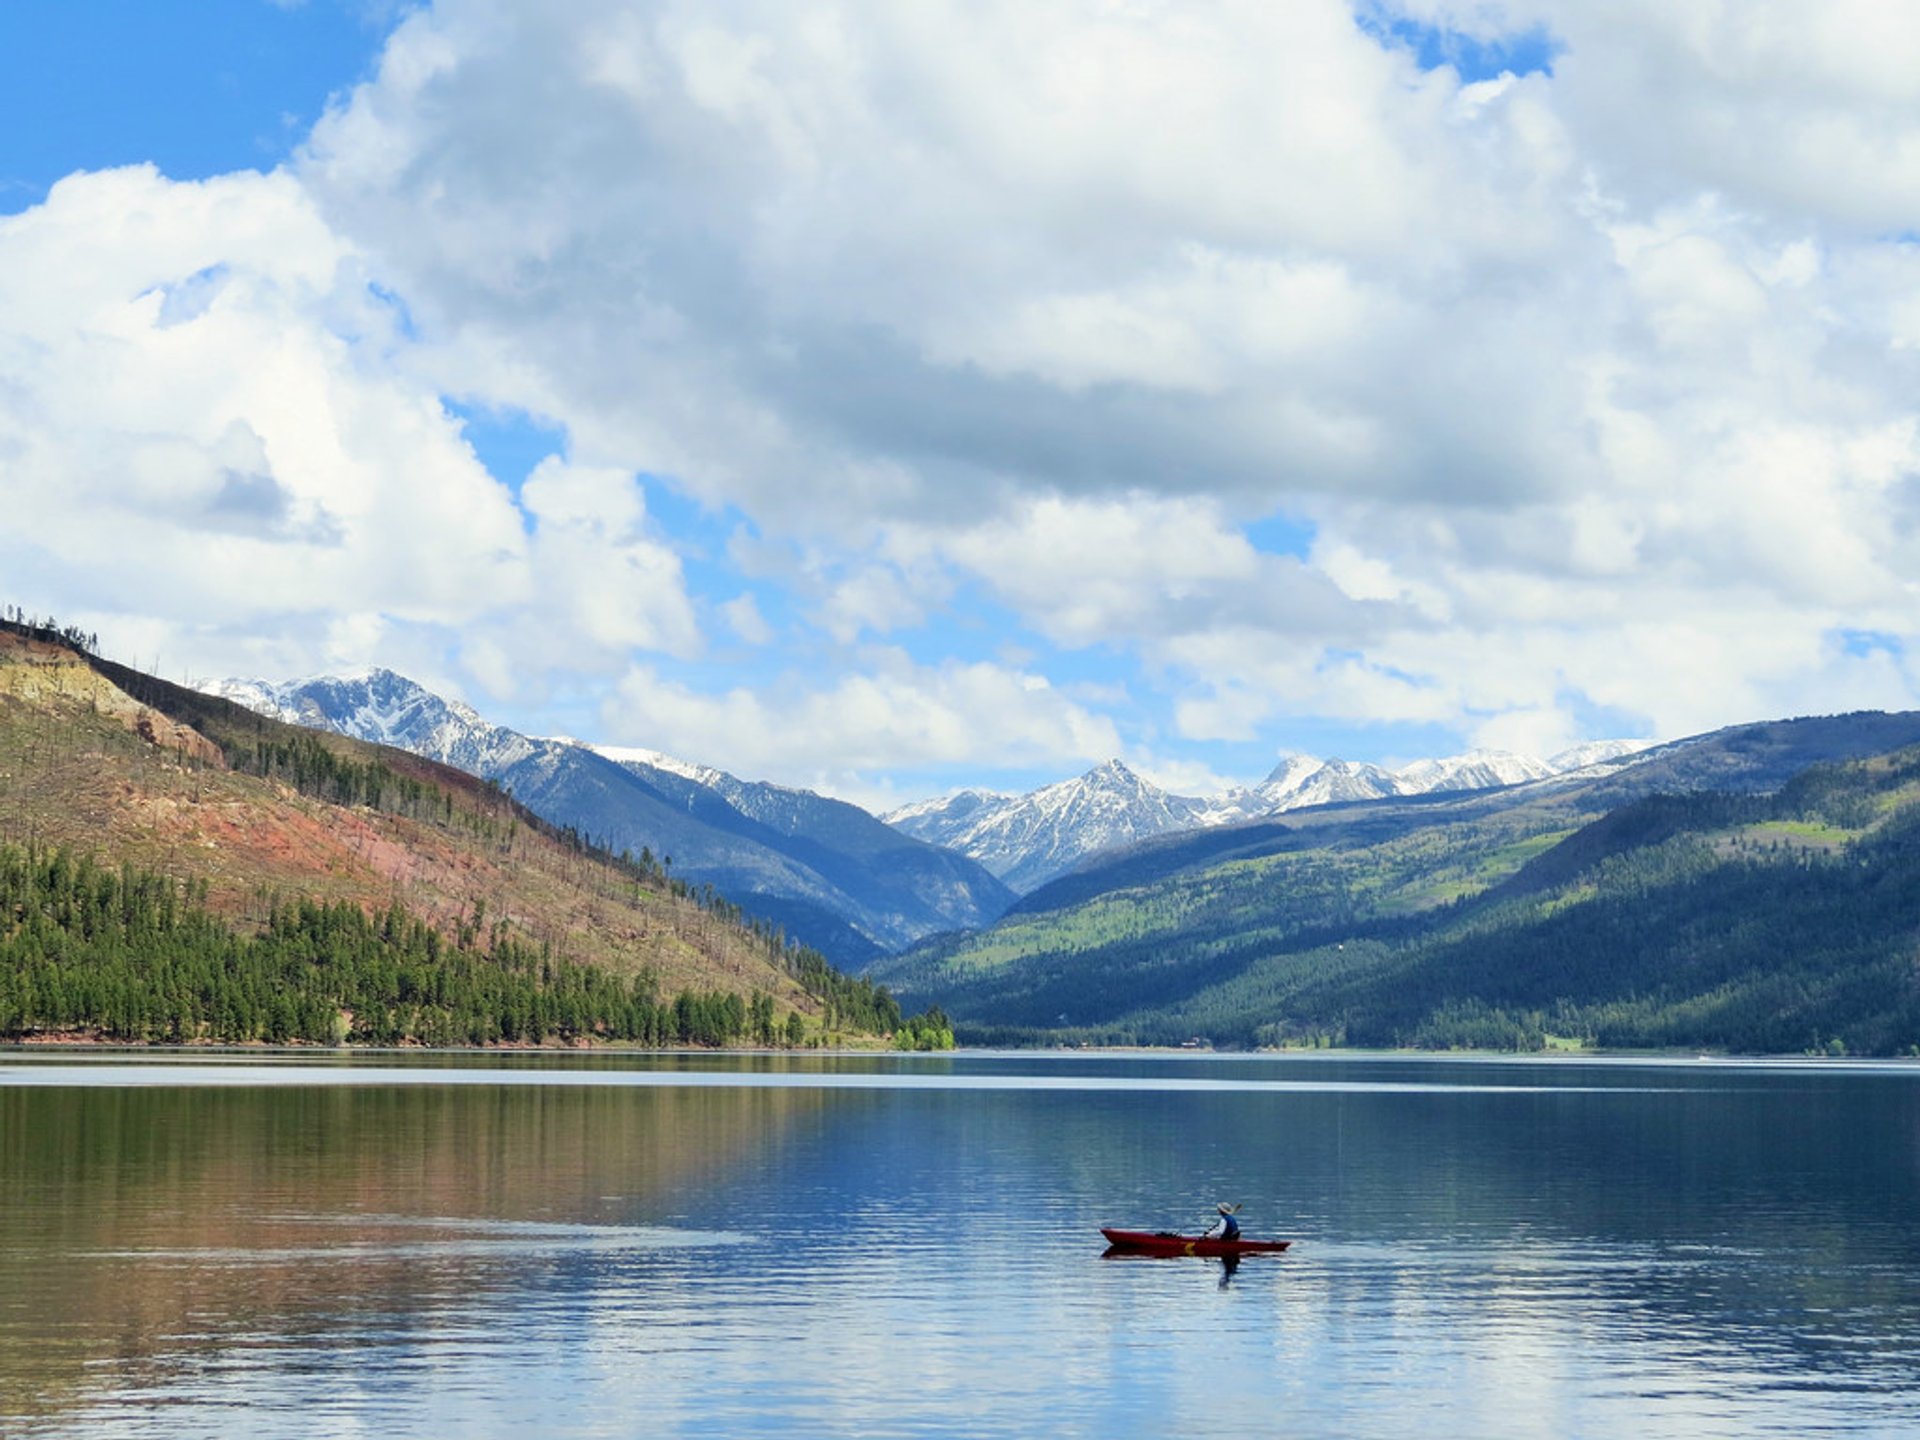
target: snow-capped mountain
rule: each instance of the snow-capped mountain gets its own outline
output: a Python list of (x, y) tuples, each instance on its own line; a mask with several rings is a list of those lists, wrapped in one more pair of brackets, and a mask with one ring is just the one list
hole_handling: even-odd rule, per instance
[(906, 833), (972, 857), (1020, 894), (1069, 869), (1083, 857), (1103, 849), (1203, 823), (1205, 802), (1171, 794), (1144, 780), (1118, 760), (1111, 760), (1076, 779), (1059, 782), (1019, 797), (974, 790), (896, 810), (881, 818)]
[(735, 778), (715, 768), (690, 762), (647, 748), (598, 745), (589, 745), (596, 753), (618, 764), (663, 772), (704, 785), (711, 785)]
[(273, 718), (408, 750), (473, 774), (494, 779), (557, 742), (535, 739), (490, 723), (463, 702), (445, 699), (393, 671), (377, 668), (346, 676), (331, 676), (281, 683), (232, 679), (211, 683), (206, 690)]
[(1556, 772), (1549, 762), (1504, 751), (1476, 750), (1458, 756), (1412, 762), (1394, 771), (1394, 777), (1404, 788), (1402, 793), (1428, 793), (1450, 790), (1487, 789), (1547, 778)]
[(902, 807), (881, 818), (906, 833), (971, 856), (1023, 895), (1099, 851), (1174, 831), (1238, 823), (1310, 806), (1460, 790), (1479, 790), (1532, 782), (1618, 764), (1645, 747), (1642, 741), (1604, 741), (1576, 747), (1546, 760), (1499, 751), (1480, 750), (1442, 759), (1423, 760), (1392, 770), (1368, 764), (1299, 756), (1285, 757), (1261, 783), (1206, 797), (1184, 797), (1157, 788), (1115, 759), (1082, 776), (1018, 796), (971, 789)]
[(1597, 766), (1613, 766), (1637, 756), (1651, 747), (1653, 742), (1638, 740), (1604, 740), (1580, 744), (1555, 754), (1546, 761), (1554, 775), (1567, 775), (1591, 769)]
[(1391, 772), (1369, 764), (1291, 755), (1283, 760), (1257, 787), (1234, 790), (1206, 799), (1202, 824), (1220, 824), (1255, 818), (1282, 810), (1324, 804), (1371, 800), (1407, 793), (1403, 783)]
[(486, 721), (469, 706), (440, 697), (390, 670), (278, 684), (230, 679), (206, 687), (209, 691), (279, 719), (395, 746), (496, 781), (537, 814), (612, 849), (672, 858), (672, 874), (695, 884), (710, 883), (730, 900), (851, 968), (935, 931), (976, 926), (998, 917), (1014, 896), (978, 863), (885, 826), (860, 808), (808, 792), (751, 782), (654, 752), (610, 748), (602, 752), (572, 740), (530, 737)]
[(278, 718), (405, 748), (501, 783), (537, 813), (618, 849), (671, 854), (677, 875), (714, 886), (752, 912), (777, 920), (842, 962), (858, 964), (868, 950), (895, 948), (934, 930), (970, 926), (994, 917), (1011, 901), (1103, 850), (1181, 830), (1237, 823), (1310, 806), (1535, 782), (1622, 764), (1644, 744), (1611, 740), (1579, 746), (1546, 759), (1485, 750), (1391, 769), (1335, 759), (1287, 756), (1260, 784), (1200, 798), (1161, 790), (1117, 760), (1021, 796), (972, 789), (900, 808), (876, 821), (858, 808), (807, 792), (751, 781), (651, 750), (532, 738), (490, 723), (463, 703), (444, 699), (389, 670), (276, 684), (224, 680), (209, 690)]

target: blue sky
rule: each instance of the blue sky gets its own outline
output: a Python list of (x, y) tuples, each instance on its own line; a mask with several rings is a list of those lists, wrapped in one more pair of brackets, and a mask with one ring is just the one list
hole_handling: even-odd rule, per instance
[(1305, 0), (1287, 7), (1117, 11), (1075, 0), (905, 11), (857, 0), (802, 5), (214, 0), (193, 4), (14, 6), (0, 27), (0, 461), (10, 602), (79, 619), (119, 654), (198, 678), (393, 666), (522, 729), (653, 748), (882, 805), (968, 784), (1025, 789), (1119, 756), (1176, 789), (1255, 780), (1288, 752), (1396, 762), (1478, 746), (1545, 752), (1589, 738), (1670, 736), (1760, 716), (1913, 704), (1915, 391), (1910, 222), (1920, 196), (1916, 26), (1851, 0), (1819, 15), (1773, 0), (1701, 21), (1581, 1)]
[(393, 8), (335, 0), (279, 5), (259, 0), (201, 0), (192, 4), (153, 3), (149, 0), (61, 0), (60, 4), (10, 6), (3, 22), (7, 43), (0, 50), (0, 88), (16, 121), (0, 132), (0, 207), (9, 213), (39, 202), (53, 182), (75, 171), (151, 162), (174, 179), (202, 178), (239, 169), (269, 169), (284, 161), (318, 118), (329, 96), (356, 83), (371, 70)]

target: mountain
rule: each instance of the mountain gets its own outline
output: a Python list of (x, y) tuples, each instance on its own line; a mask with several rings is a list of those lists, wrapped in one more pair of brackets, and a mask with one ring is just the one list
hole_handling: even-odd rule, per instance
[[(717, 830), (746, 839), (788, 858), (830, 886), (828, 903), (871, 942), (886, 951), (902, 948), (928, 933), (988, 924), (1013, 902), (1014, 893), (982, 866), (962, 855), (900, 833), (857, 806), (808, 791), (741, 779), (714, 769), (611, 747), (597, 751), (655, 792)], [(739, 903), (787, 924), (794, 933), (806, 934), (810, 919), (800, 907), (787, 905), (783, 896), (760, 889), (742, 893)], [(683, 861), (676, 850), (676, 870), (702, 879), (699, 860)], [(731, 897), (736, 894), (722, 871), (715, 886)]]
[(1223, 1044), (1306, 1043), (1538, 1046), (1549, 1033), (1581, 1043), (1771, 1050), (1840, 1047), (1886, 1054), (1920, 1044), (1920, 989), (1910, 959), (1920, 940), (1920, 714), (1860, 714), (1740, 726), (1499, 790), (1393, 797), (1157, 838), (1097, 858), (1027, 895), (1009, 915), (980, 935), (941, 938), (878, 965), (871, 973), (917, 1003), (937, 1003), (983, 1040), (1053, 1037), (1172, 1044), (1197, 1035)]
[(464, 703), (447, 700), (388, 669), (369, 669), (354, 675), (316, 678), (279, 686), (256, 680), (223, 680), (209, 685), (206, 691), (291, 724), (321, 729), (410, 751), (484, 778), (493, 778), (542, 752), (546, 743), (489, 723)]
[(1544, 761), (1506, 752), (1481, 750), (1446, 759), (1422, 760), (1393, 771), (1367, 764), (1300, 756), (1287, 757), (1259, 784), (1208, 797), (1184, 797), (1157, 788), (1114, 759), (1080, 777), (1017, 796), (971, 789), (902, 807), (881, 818), (913, 837), (971, 856), (1020, 894), (1028, 893), (1099, 853), (1160, 835), (1235, 824), (1298, 809), (1421, 794), (1505, 787), (1617, 762), (1645, 747), (1638, 741), (1604, 741), (1577, 747)]
[(396, 749), (292, 725), (93, 656), (51, 625), (0, 623), (0, 913), (13, 918), (0, 932), (0, 1036), (73, 1032), (126, 1039), (425, 1041), (439, 1043), (605, 1038), (726, 1042), (756, 1036), (819, 1034), (826, 1011), (870, 1029), (898, 1023), (888, 999), (661, 872), (593, 849), (466, 772)]
[(492, 780), (549, 822), (590, 837), (615, 853), (628, 851), (670, 862), (673, 875), (695, 886), (710, 885), (727, 900), (846, 966), (856, 967), (929, 934), (987, 924), (1012, 902), (1012, 892), (976, 862), (889, 828), (858, 807), (803, 791), (748, 781), (648, 751), (592, 748), (574, 741), (529, 737), (486, 721), (468, 706), (444, 699), (392, 671), (273, 684), (252, 680), (218, 682), (210, 691), (289, 722), (397, 746)]
[(897, 810), (882, 819), (906, 834), (973, 857), (1017, 892), (1024, 892), (1068, 869), (1087, 855), (1154, 835), (1203, 823), (1205, 803), (1168, 793), (1140, 777), (1114, 759), (1076, 779), (1060, 782), (1015, 798), (975, 790)]
[(1554, 774), (1567, 774), (1627, 760), (1640, 753), (1655, 748), (1652, 742), (1616, 739), (1588, 742), (1571, 747), (1550, 757), (1545, 763)]
[(1761, 793), (1779, 788), (1809, 765), (1854, 760), (1920, 742), (1920, 714), (1864, 712), (1844, 716), (1807, 718), (1737, 726), (1615, 756), (1543, 779), (1488, 791), (1439, 791), (1370, 801), (1288, 810), (1284, 820), (1273, 818), (1168, 834), (1096, 856), (1019, 898), (1009, 916), (1064, 908), (1114, 890), (1144, 886), (1206, 866), (1312, 846), (1355, 851), (1421, 835), (1453, 836), (1487, 829), (1512, 836), (1567, 832), (1609, 810), (1650, 795), (1697, 791)]
[(1446, 791), (1492, 789), (1547, 778), (1559, 772), (1552, 763), (1508, 752), (1478, 750), (1450, 758), (1418, 761), (1402, 767), (1394, 773), (1403, 793), (1410, 794)]
[(1233, 790), (1215, 798), (1203, 813), (1206, 823), (1227, 823), (1314, 805), (1365, 801), (1408, 792), (1394, 773), (1369, 764), (1295, 756), (1284, 759), (1260, 784), (1249, 789)]

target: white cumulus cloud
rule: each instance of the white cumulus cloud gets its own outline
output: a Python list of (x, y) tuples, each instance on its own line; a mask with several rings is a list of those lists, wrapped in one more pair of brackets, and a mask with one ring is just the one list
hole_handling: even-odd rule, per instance
[(256, 668), (296, 673), (381, 659), (432, 674), (465, 646), (476, 672), (513, 688), (510, 660), (526, 675), (554, 659), (555, 635), (616, 649), (622, 660), (635, 645), (683, 654), (698, 645), (675, 554), (644, 530), (642, 502), (632, 476), (545, 466), (527, 484), (525, 509), (479, 462), (437, 393), (407, 371), (405, 320), (375, 281), (368, 258), (329, 228), (292, 175), (246, 173), (184, 184), (139, 167), (67, 178), (40, 205), (0, 221), (0, 502), (8, 512), (0, 556), (17, 585), (70, 598), (64, 606), (143, 658), (161, 652), (204, 673)]
[(871, 653), (861, 667), (822, 684), (794, 674), (772, 685), (705, 693), (639, 665), (624, 677), (602, 713), (610, 741), (649, 744), (673, 753), (690, 754), (739, 774), (801, 776), (823, 789), (846, 794), (849, 776), (870, 777), (890, 771), (942, 765), (1003, 766), (1077, 764), (1116, 754), (1124, 747), (1113, 722), (1066, 697), (1042, 676), (986, 662), (917, 665), (895, 650)]
[[(153, 608), (239, 631), (281, 614), (286, 647), (320, 654), (353, 638), (454, 663), (501, 694), (553, 667), (620, 689), (619, 738), (767, 767), (857, 767), (1094, 757), (1164, 723), (1154, 742), (1271, 739), (1301, 721), (1438, 726), (1462, 737), (1572, 739), (1596, 722), (1667, 733), (1761, 715), (1914, 703), (1920, 552), (1920, 20), (1872, 0), (1691, 5), (1652, 0), (1220, 0), (1191, 4), (706, 0), (440, 0), (408, 12), (368, 81), (340, 98), (287, 171), (177, 186), (146, 170), (76, 177), (0, 228), (0, 485), (20, 522), (5, 544), (13, 573), (113, 614)], [(567, 445), (517, 496), (481, 468), (440, 398), (549, 417)], [(710, 593), (690, 596), (686, 548), (651, 495), (745, 517)], [(701, 669), (703, 613), (757, 651), (775, 637), (760, 606), (775, 600), (793, 668), (774, 684)], [(1017, 664), (930, 663), (954, 611), (983, 597), (1011, 617)], [(1533, 57), (1506, 75), (1421, 64), (1420, 27), (1438, 54)], [(1068, 652), (1112, 700), (1041, 679)], [(909, 648), (923, 663), (875, 665), (875, 642)], [(1277, 519), (1299, 543), (1258, 542)]]

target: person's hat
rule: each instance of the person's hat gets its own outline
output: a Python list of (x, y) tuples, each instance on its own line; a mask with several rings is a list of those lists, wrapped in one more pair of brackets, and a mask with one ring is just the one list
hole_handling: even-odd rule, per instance
[(1237, 1203), (1230, 1204), (1226, 1202), (1219, 1202), (1216, 1208), (1222, 1215), (1235, 1213), (1241, 1206)]

